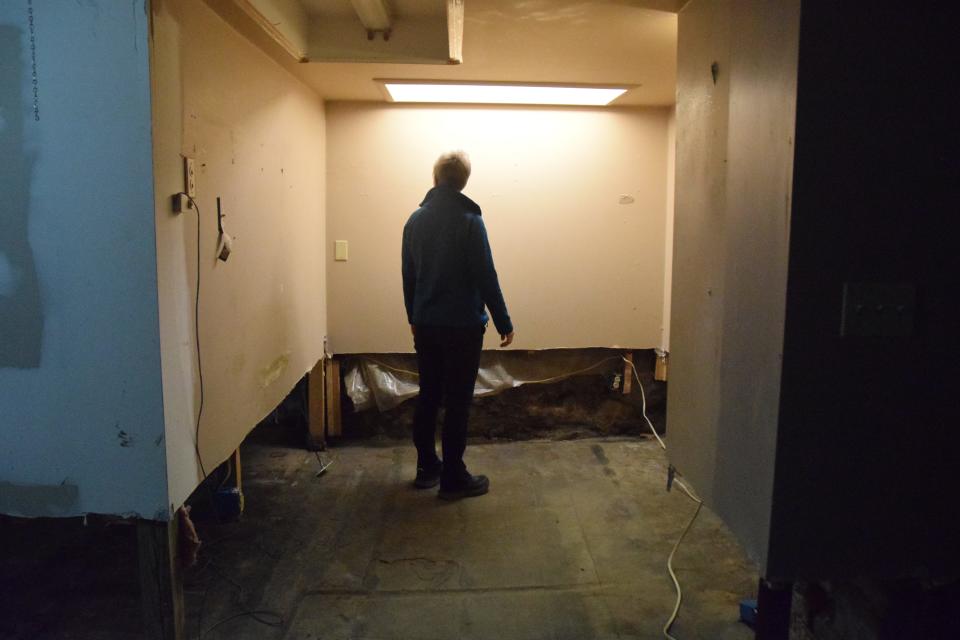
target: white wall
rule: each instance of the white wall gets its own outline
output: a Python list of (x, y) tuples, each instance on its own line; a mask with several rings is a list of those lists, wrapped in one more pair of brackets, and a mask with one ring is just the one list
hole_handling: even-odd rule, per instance
[(116, 12), (92, 3), (33, 1), (36, 53), (38, 119), (34, 111), (28, 3), (0, 3), (0, 282), (0, 512), (31, 516), (66, 516), (89, 512), (166, 517), (166, 493), (153, 214), (147, 19), (142, 2), (127, 3)]
[(675, 210), (676, 144), (676, 110), (671, 108), (668, 124), (667, 147), (666, 151), (667, 159), (666, 216), (665, 230), (664, 285), (664, 297), (662, 331), (662, 340), (661, 345), (664, 350), (669, 351), (670, 345), (670, 331), (672, 296), (673, 250)]
[[(157, 260), (170, 501), (179, 505), (200, 479), (194, 448), (195, 421), (200, 399), (195, 350), (194, 313), (196, 266), (196, 213), (172, 214), (169, 196), (183, 188), (182, 155), (197, 159), (197, 197), (201, 213), (201, 267), (200, 336), (204, 378), (204, 401), (199, 443), (207, 473), (225, 459), (262, 417), (268, 414), (322, 355), (326, 313), (324, 283), (324, 117), (322, 101), (273, 60), (230, 27), (204, 3), (187, 0), (153, 0), (152, 68), (154, 87)], [(237, 239), (227, 263), (216, 262), (216, 196), (222, 198), (226, 230)]]
[[(412, 347), (402, 299), (399, 256), (402, 226), (432, 184), (432, 165), (438, 154), (451, 149), (466, 149), (473, 161), (473, 174), (464, 192), (482, 207), (502, 288), (517, 331), (516, 349), (611, 347), (649, 348), (661, 345), (663, 302), (669, 109), (485, 108), (401, 106), (366, 103), (328, 103), (327, 108), (328, 136), (328, 242), (349, 241), (349, 262), (334, 262), (332, 249), (327, 258), (331, 347), (337, 352), (410, 352)], [(633, 204), (617, 204), (621, 193), (634, 198)], [(488, 330), (486, 348), (494, 346), (497, 338)]]

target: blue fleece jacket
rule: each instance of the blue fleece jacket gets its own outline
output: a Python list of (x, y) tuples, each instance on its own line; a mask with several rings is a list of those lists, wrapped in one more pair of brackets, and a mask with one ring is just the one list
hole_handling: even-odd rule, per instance
[(469, 198), (456, 190), (445, 186), (438, 186), (429, 191), (418, 209), (411, 215), (404, 228), (402, 246), (402, 271), (404, 296), (408, 320), (413, 325), (459, 327), (485, 326), (489, 320), (484, 307), (489, 309), (499, 334), (508, 334), (514, 330), (500, 288), (486, 231), (479, 206)]

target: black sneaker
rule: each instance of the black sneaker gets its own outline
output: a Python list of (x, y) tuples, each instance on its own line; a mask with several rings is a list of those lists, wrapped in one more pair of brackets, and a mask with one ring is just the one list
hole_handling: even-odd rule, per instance
[(414, 486), (420, 489), (428, 489), (439, 485), (442, 469), (442, 462), (438, 460), (433, 467), (425, 468), (418, 465)]
[(483, 495), (489, 491), (489, 481), (487, 477), (483, 475), (474, 476), (467, 473), (462, 479), (456, 482), (442, 483), (438, 495), (439, 499), (452, 500)]

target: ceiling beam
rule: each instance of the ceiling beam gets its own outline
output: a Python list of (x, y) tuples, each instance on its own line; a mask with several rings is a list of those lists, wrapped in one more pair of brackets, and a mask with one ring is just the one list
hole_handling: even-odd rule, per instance
[(465, 0), (447, 0), (447, 19), (449, 46), (449, 64), (461, 64), (463, 60), (462, 50), (463, 46), (464, 16), (464, 4)]
[(266, 17), (256, 5), (250, 0), (233, 0), (234, 4), (240, 9), (270, 37), (297, 61), (302, 62), (307, 61), (307, 53), (295, 44), (281, 31), (277, 27), (270, 19)]

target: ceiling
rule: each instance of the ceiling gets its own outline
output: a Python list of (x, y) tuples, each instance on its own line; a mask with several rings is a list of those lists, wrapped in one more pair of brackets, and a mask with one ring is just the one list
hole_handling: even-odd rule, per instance
[[(280, 61), (327, 100), (385, 100), (375, 78), (606, 84), (623, 84), (635, 87), (612, 103), (618, 106), (663, 106), (675, 103), (677, 15), (682, 0), (465, 0), (462, 64), (402, 64), (379, 62), (294, 62), (290, 53), (277, 53), (276, 46), (259, 42), (275, 56), (287, 56)], [(348, 32), (358, 48), (368, 41), (349, 0), (282, 0), (295, 5), (308, 24), (301, 28), (317, 41), (322, 28)], [(404, 45), (404, 20), (429, 21), (445, 35), (447, 28), (444, 0), (392, 0), (389, 4), (396, 21), (390, 41), (374, 43), (382, 49), (395, 46), (398, 53)], [(226, 3), (207, 1), (216, 9)], [(241, 31), (250, 32), (248, 24)], [(309, 49), (318, 51), (316, 43)]]

